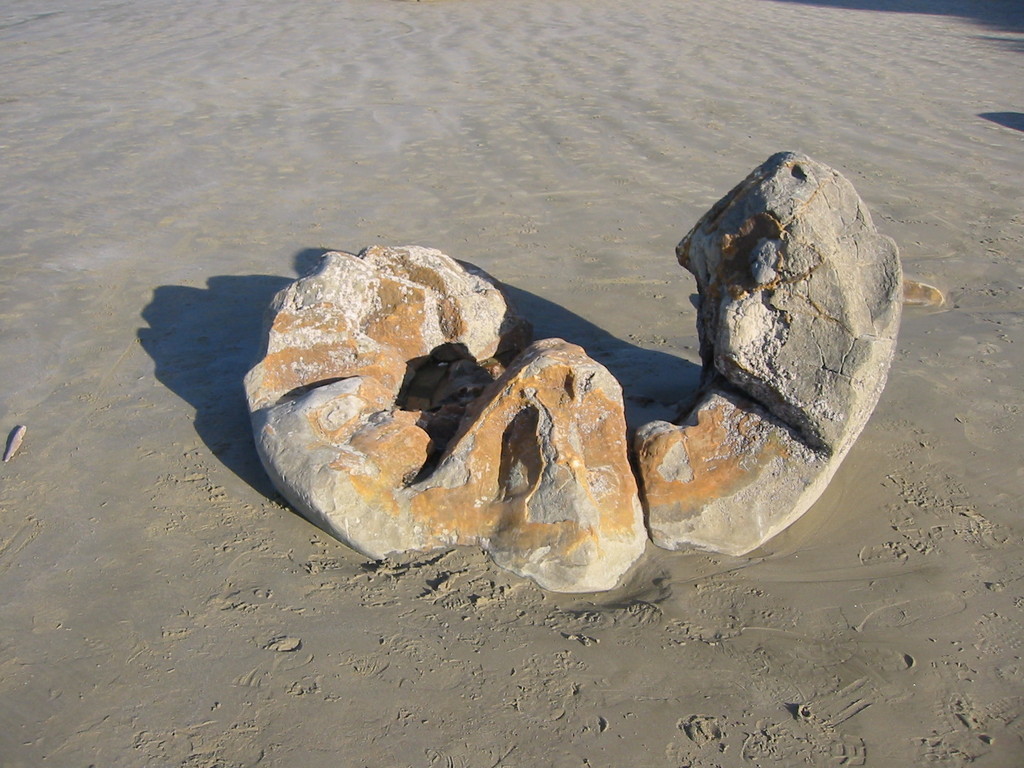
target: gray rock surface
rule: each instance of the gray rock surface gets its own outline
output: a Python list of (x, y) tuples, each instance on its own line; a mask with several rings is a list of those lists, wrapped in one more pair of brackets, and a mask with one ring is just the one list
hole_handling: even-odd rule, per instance
[[(698, 318), (705, 397), (688, 419), (677, 426), (658, 421), (637, 431), (636, 444), (648, 523), (655, 544), (669, 548), (696, 546), (737, 555), (752, 550), (800, 516), (820, 494), (862, 430), (883, 389), (894, 349), (901, 308), (901, 270), (895, 243), (876, 231), (867, 209), (849, 182), (834, 170), (803, 155), (782, 152), (770, 158), (714, 206), (685, 237), (677, 248), (678, 261), (695, 275), (701, 302)], [(701, 482), (687, 480), (683, 464), (703, 466), (707, 474)], [(709, 420), (718, 425), (716, 442), (696, 438), (709, 430)], [(754, 482), (764, 485), (763, 493), (749, 489)]]

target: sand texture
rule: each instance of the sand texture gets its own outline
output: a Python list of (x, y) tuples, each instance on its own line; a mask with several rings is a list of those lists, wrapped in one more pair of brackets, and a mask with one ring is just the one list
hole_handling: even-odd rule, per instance
[[(0, 468), (0, 766), (484, 768), (876, 766), (1019, 768), (1024, 750), (1024, 80), (1024, 8), (1015, 0), (907, 2), (762, 0), (456, 0), (7, 1), (0, 7), (0, 434), (27, 425), (21, 449)], [(275, 293), (329, 250), (418, 243), (478, 265), (503, 282), (537, 333), (579, 344), (622, 382), (630, 424), (672, 418), (699, 378), (694, 279), (675, 262), (674, 246), (708, 208), (771, 153), (799, 150), (843, 173), (867, 204), (879, 229), (898, 243), (906, 276), (942, 292), (911, 291), (886, 389), (875, 412), (824, 495), (792, 528), (746, 557), (663, 551), (650, 544), (619, 589), (597, 596), (548, 594), (470, 548), (398, 562), (372, 563), (294, 514), (275, 493), (256, 456), (241, 384), (258, 351), (262, 313)]]

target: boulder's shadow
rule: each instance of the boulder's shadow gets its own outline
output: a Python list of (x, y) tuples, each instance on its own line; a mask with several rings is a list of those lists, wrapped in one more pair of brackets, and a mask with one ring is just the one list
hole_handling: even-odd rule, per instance
[(502, 289), (522, 315), (534, 325), (534, 339), (557, 337), (582, 346), (588, 355), (606, 367), (623, 387), (627, 422), (631, 431), (654, 419), (674, 420), (682, 406), (688, 405), (700, 382), (701, 365), (669, 353), (646, 349), (622, 340), (589, 321), (563, 307), (525, 290), (502, 284)]
[[(973, 2), (962, 0), (782, 0), (791, 3), (865, 11), (875, 11), (905, 14), (916, 13), (932, 16), (955, 16), (969, 20), (985, 28), (1002, 33), (1019, 34), (1024, 31), (1024, 12), (1020, 3), (1009, 0), (1005, 2)], [(1020, 41), (1001, 37), (988, 37), (991, 41), (1017, 51), (1024, 51)]]
[[(140, 343), (154, 361), (156, 378), (195, 409), (194, 426), (199, 437), (223, 464), (260, 493), (273, 497), (276, 493), (264, 471), (255, 450), (242, 383), (243, 378), (261, 351), (264, 313), (275, 293), (293, 281), (289, 278), (267, 275), (209, 277), (205, 288), (175, 285), (158, 286), (141, 316), (148, 325), (137, 330)], [(559, 337), (584, 347), (588, 354), (606, 366), (623, 386), (628, 421), (633, 428), (654, 418), (674, 418), (679, 402), (687, 400), (698, 385), (701, 366), (670, 354), (644, 349), (624, 341), (561, 306), (523, 290), (505, 285), (501, 286), (523, 316), (533, 323), (535, 338)], [(316, 266), (325, 249), (302, 249), (292, 260), (297, 274), (307, 274)]]
[(980, 117), (1002, 126), (1019, 131), (1024, 131), (1024, 113), (1016, 112), (987, 112), (977, 115)]
[(158, 286), (141, 316), (148, 326), (138, 329), (138, 337), (144, 349), (154, 360), (156, 378), (195, 409), (194, 426), (199, 437), (228, 468), (263, 495), (273, 496), (275, 492), (256, 455), (241, 379), (253, 363), (260, 348), (263, 314), (274, 294), (290, 282), (288, 278), (266, 275), (212, 276), (204, 288), (176, 285)]

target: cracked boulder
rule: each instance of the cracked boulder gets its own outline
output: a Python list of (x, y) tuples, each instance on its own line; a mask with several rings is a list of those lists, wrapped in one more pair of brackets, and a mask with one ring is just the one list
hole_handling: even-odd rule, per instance
[(701, 393), (693, 410), (676, 424), (657, 421), (638, 429), (634, 444), (651, 539), (665, 549), (693, 547), (734, 555), (749, 552), (798, 519), (818, 498), (866, 424), (880, 396), (894, 352), (901, 307), (901, 270), (895, 242), (878, 232), (853, 186), (838, 172), (803, 155), (784, 152), (771, 157), (713, 207), (676, 247), (679, 263), (695, 275), (700, 299), (698, 323), (703, 369)]
[(646, 541), (636, 483), (629, 464), (621, 389), (609, 372), (574, 345), (552, 338), (528, 346), (530, 326), (510, 308), (492, 278), (433, 249), (373, 247), (359, 254), (329, 253), (315, 272), (278, 293), (269, 312), (265, 351), (244, 380), (258, 452), (274, 484), (295, 509), (330, 533), (371, 558), (462, 545), (480, 545), (500, 565), (555, 591), (578, 592), (611, 589), (642, 552)]

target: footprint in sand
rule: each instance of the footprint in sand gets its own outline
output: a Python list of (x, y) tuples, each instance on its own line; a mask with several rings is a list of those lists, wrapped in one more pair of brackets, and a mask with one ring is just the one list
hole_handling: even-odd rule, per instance
[(938, 708), (938, 713), (949, 727), (942, 732), (936, 731), (918, 740), (918, 752), (924, 760), (941, 764), (959, 765), (973, 762), (987, 753), (994, 740), (990, 733), (991, 727), (996, 724), (1003, 726), (1019, 718), (1021, 713), (1020, 700), (1003, 700), (994, 707), (982, 707), (971, 697), (961, 692), (955, 692), (942, 699)]
[(796, 716), (802, 720), (830, 729), (842, 724), (873, 704), (877, 698), (877, 692), (866, 678), (862, 678), (839, 690), (795, 706)]
[(901, 542), (889, 541), (876, 545), (863, 547), (859, 554), (860, 562), (865, 565), (872, 565), (890, 563), (906, 563), (909, 555), (906, 547)]
[(289, 653), (299, 650), (302, 646), (302, 642), (300, 638), (291, 636), (283, 635), (271, 639), (264, 647), (267, 650), (283, 653)]
[(965, 601), (953, 593), (944, 592), (929, 597), (892, 603), (873, 610), (854, 628), (860, 633), (866, 629), (903, 627), (914, 623), (942, 618), (962, 612), (966, 607)]
[(1014, 619), (998, 613), (990, 613), (982, 616), (975, 625), (976, 639), (974, 646), (979, 652), (999, 658), (1008, 657), (1012, 655), (1019, 656), (1021, 651), (1024, 647), (1024, 624)]
[(693, 743), (702, 747), (711, 742), (723, 742), (724, 732), (718, 720), (714, 717), (702, 715), (691, 715), (690, 717), (680, 720), (677, 725)]
[(798, 730), (782, 725), (759, 722), (756, 730), (748, 735), (742, 746), (742, 758), (759, 766), (768, 761), (791, 765), (798, 764), (850, 766), (864, 766), (867, 758), (867, 749), (862, 739), (828, 730), (811, 727)]
[(985, 549), (989, 549), (1005, 544), (1009, 537), (1007, 533), (987, 519), (984, 515), (971, 508), (959, 508), (953, 523), (953, 532), (958, 538)]

